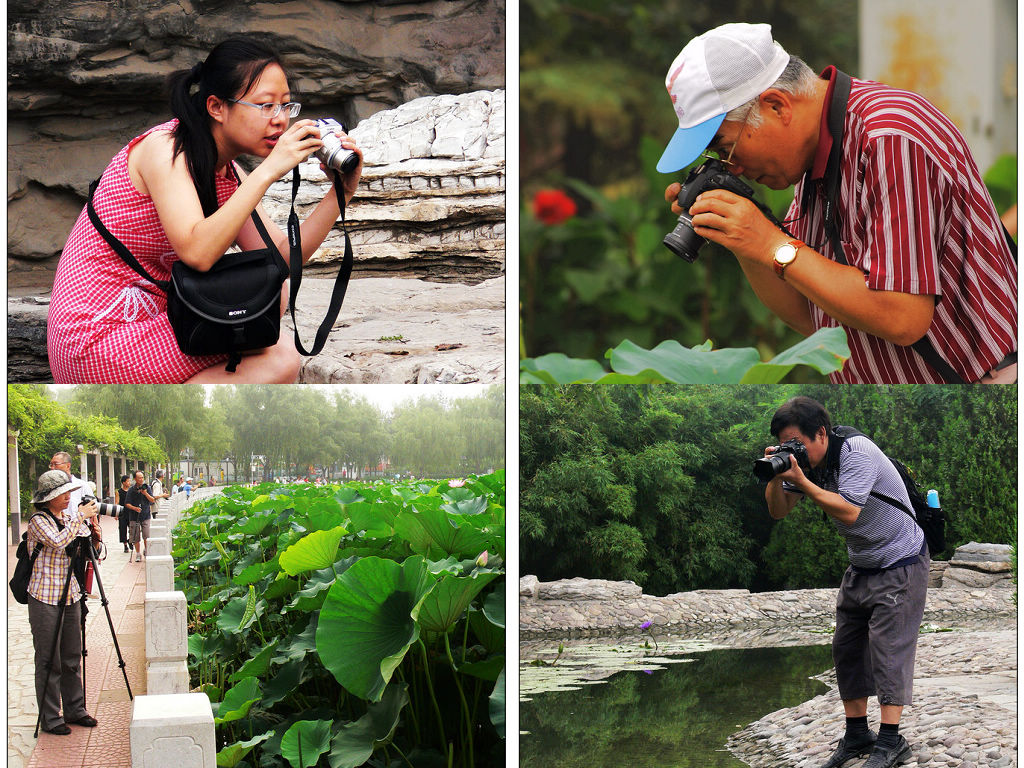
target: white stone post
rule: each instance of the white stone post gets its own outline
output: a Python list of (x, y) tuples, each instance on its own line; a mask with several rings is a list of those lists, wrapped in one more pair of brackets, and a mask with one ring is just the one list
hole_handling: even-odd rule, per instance
[(104, 488), (102, 480), (103, 477), (102, 472), (102, 449), (98, 449), (95, 451), (96, 459), (96, 480), (95, 478), (96, 495), (99, 501), (102, 501), (104, 494)]
[(132, 768), (162, 768), (167, 765), (176, 768), (216, 768), (216, 754), (215, 725), (209, 698), (203, 692), (159, 695), (149, 694), (135, 697), (132, 709), (132, 717), (129, 731)]
[(147, 666), (147, 694), (187, 694), (189, 679), (187, 665), (187, 604), (184, 592), (178, 591), (150, 592), (147, 587), (145, 598), (145, 642)]
[(114, 460), (114, 455), (109, 452), (107, 456), (108, 462), (109, 490), (109, 495), (116, 504), (116, 490), (119, 484), (115, 473)]

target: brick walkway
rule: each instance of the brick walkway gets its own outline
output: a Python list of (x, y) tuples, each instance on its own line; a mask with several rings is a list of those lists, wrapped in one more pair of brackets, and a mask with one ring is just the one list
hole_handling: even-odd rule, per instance
[[(38, 740), (32, 738), (38, 711), (34, 693), (34, 656), (26, 606), (16, 604), (7, 588), (8, 664), (8, 768), (130, 768), (129, 729), (132, 706), (113, 644), (105, 612), (100, 602), (99, 590), (94, 582), (86, 625), (86, 708), (99, 722), (93, 729), (73, 726), (71, 735), (59, 736), (40, 732)], [(108, 557), (100, 565), (100, 575), (133, 695), (145, 695), (144, 599), (145, 587), (144, 563), (130, 563), (118, 539), (117, 521), (106, 516), (100, 516), (104, 539), (108, 547)], [(8, 544), (8, 573), (14, 573), (15, 547)]]

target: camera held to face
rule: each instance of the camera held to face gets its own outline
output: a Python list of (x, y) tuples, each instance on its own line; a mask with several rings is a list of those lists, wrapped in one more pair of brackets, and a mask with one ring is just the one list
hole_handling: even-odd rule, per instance
[(124, 511), (124, 507), (120, 505), (98, 501), (95, 496), (87, 495), (83, 495), (81, 502), (82, 505), (92, 502), (96, 503), (98, 514), (103, 515), (109, 515), (113, 517), (119, 517)]
[(699, 249), (707, 240), (695, 234), (689, 210), (699, 195), (707, 191), (718, 189), (724, 189), (746, 198), (753, 199), (754, 191), (736, 176), (729, 172), (721, 161), (709, 158), (699, 167), (690, 171), (677, 196), (678, 203), (683, 211), (674, 230), (663, 238), (663, 242), (671, 251), (684, 260), (691, 263), (697, 259)]
[(798, 466), (806, 473), (812, 471), (805, 445), (799, 440), (795, 438), (786, 441), (775, 447), (775, 451), (770, 455), (755, 460), (753, 467), (753, 473), (761, 482), (769, 482), (777, 475), (788, 470), (791, 466), (790, 455), (795, 456)]
[(346, 174), (358, 165), (359, 159), (355, 152), (342, 146), (340, 138), (334, 134), (335, 129), (344, 130), (344, 126), (329, 117), (314, 121), (314, 126), (319, 130), (321, 141), (325, 145), (312, 154), (328, 168)]

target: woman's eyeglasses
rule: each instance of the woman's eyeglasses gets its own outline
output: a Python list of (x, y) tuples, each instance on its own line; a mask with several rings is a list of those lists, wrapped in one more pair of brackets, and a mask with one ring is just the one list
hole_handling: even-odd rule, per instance
[(268, 103), (258, 104), (238, 99), (228, 99), (229, 102), (248, 106), (259, 109), (262, 116), (268, 119), (276, 118), (280, 114), (282, 110), (287, 110), (288, 118), (294, 118), (299, 115), (301, 108), (301, 104), (296, 102), (282, 103)]

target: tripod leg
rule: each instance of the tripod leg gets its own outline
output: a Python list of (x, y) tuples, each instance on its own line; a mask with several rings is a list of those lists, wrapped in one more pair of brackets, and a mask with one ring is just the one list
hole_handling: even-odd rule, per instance
[(101, 604), (105, 612), (113, 643), (118, 660), (118, 665), (122, 672), (130, 701), (133, 697), (126, 670), (126, 664), (121, 653), (109, 608), (109, 602), (105, 593), (99, 571), (99, 565), (96, 559), (95, 554), (91, 546), (87, 545), (85, 548), (93, 565), (94, 576), (100, 596)]
[[(73, 570), (69, 562), (68, 571), (62, 591), (58, 608), (57, 618), (49, 658), (45, 665), (46, 673), (43, 688), (42, 697), (37, 694), (39, 711), (33, 737), (37, 738), (42, 720), (43, 706), (47, 692), (50, 686), (50, 678), (52, 673), (53, 661), (60, 645), (63, 628), (64, 616), (67, 606), (67, 601)], [(60, 684), (59, 679), (56, 687), (60, 690)]]

